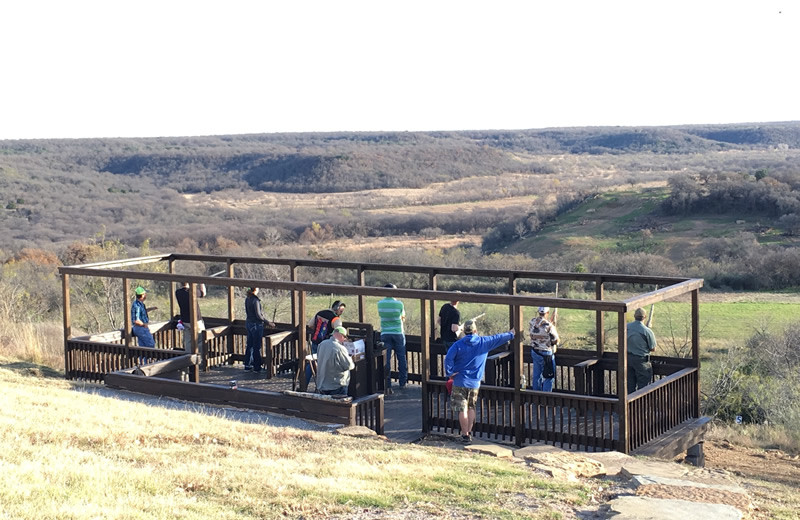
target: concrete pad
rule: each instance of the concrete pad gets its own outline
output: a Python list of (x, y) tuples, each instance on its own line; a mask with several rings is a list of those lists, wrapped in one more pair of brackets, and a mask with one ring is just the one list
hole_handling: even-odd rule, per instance
[(720, 504), (697, 503), (683, 500), (661, 499), (633, 496), (622, 496), (609, 502), (610, 510), (605, 518), (616, 520), (685, 520), (689, 518), (693, 520), (740, 520), (744, 517), (742, 512), (731, 506)]

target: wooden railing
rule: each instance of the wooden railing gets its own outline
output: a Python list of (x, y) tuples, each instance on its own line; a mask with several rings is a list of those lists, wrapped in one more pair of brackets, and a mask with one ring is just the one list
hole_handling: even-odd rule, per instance
[[(617, 399), (602, 398), (539, 392), (524, 390), (520, 392), (520, 407), (516, 410), (514, 389), (484, 385), (480, 389), (476, 411), (476, 421), (473, 431), (475, 436), (486, 439), (513, 442), (519, 445), (540, 441), (570, 449), (579, 449), (587, 451), (603, 451), (617, 449), (619, 442), (618, 420), (614, 410), (618, 403)], [(431, 380), (428, 385), (428, 405), (429, 415), (426, 419), (429, 431), (438, 431), (444, 433), (455, 433), (460, 431), (458, 417), (452, 412), (444, 382)]]
[(697, 368), (685, 368), (637, 391), (630, 394), (627, 399), (628, 417), (630, 426), (629, 443), (629, 450), (633, 450), (654, 439), (689, 419), (699, 417), (699, 403), (695, 398), (697, 385), (698, 372)]

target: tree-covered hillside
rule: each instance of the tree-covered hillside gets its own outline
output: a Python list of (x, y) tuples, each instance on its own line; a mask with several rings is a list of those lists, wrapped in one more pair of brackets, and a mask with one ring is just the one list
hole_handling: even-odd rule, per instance
[[(153, 247), (172, 248), (188, 239), (191, 247), (207, 248), (221, 239), (238, 243), (276, 243), (308, 238), (454, 233), (484, 234), (503, 227), (517, 231), (521, 220), (529, 233), (539, 221), (601, 189), (620, 184), (664, 183), (672, 178), (762, 172), (792, 187), (800, 164), (800, 122), (720, 126), (579, 128), (506, 131), (276, 134), (126, 139), (26, 140), (0, 140), (0, 230), (5, 238), (0, 247), (11, 252), (27, 246), (58, 248), (104, 229), (105, 236), (135, 246), (150, 238)], [(395, 210), (378, 214), (379, 208)]]

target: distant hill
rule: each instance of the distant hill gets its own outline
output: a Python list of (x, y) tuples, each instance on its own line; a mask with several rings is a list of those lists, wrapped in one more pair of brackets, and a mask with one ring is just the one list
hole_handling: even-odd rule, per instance
[[(294, 241), (316, 221), (331, 224), (328, 235), (348, 237), (392, 234), (483, 233), (502, 224), (513, 228), (532, 211), (542, 218), (544, 209), (506, 201), (515, 195), (535, 196), (541, 191), (554, 197), (547, 204), (563, 205), (610, 186), (665, 181), (675, 175), (705, 176), (725, 172), (767, 172), (771, 178), (786, 182), (800, 172), (800, 122), (755, 124), (640, 127), (557, 128), (509, 131), (308, 133), (156, 138), (0, 140), (0, 231), (4, 235), (3, 249), (61, 244), (102, 232), (127, 244), (138, 244), (149, 238), (154, 247), (172, 247), (188, 238), (190, 247), (214, 242), (219, 237), (232, 241)], [(365, 209), (395, 205), (393, 192), (370, 196), (368, 190), (428, 188), (432, 185), (440, 192), (415, 199), (414, 209), (401, 217), (387, 215), (383, 221), (365, 213)], [(324, 194), (360, 193), (316, 206), (311, 199), (303, 207), (293, 207), (288, 194)], [(267, 206), (252, 202), (275, 193), (285, 194)], [(445, 206), (428, 213), (427, 206), (453, 204), (454, 216), (448, 216)], [(469, 201), (482, 201), (480, 213), (471, 211)], [(386, 223), (401, 223), (387, 230)]]
[(131, 177), (145, 177), (181, 192), (198, 193), (231, 188), (293, 192), (323, 192), (405, 187), (410, 188), (472, 176), (513, 172), (556, 173), (536, 155), (567, 154), (692, 154), (712, 151), (764, 149), (777, 147), (800, 148), (800, 122), (735, 125), (652, 127), (605, 127), (502, 131), (277, 134), (172, 138), (44, 140), (0, 141), (0, 157), (5, 162), (14, 162), (28, 158), (45, 158), (53, 167), (68, 170), (84, 167), (93, 171)]

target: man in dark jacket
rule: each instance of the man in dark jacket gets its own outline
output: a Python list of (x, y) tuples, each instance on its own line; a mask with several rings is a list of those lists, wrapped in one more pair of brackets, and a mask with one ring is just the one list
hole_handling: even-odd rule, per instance
[(247, 340), (245, 354), (245, 365), (244, 369), (247, 371), (252, 370), (257, 373), (261, 371), (262, 363), (261, 349), (264, 327), (265, 322), (270, 327), (275, 326), (264, 316), (260, 300), (257, 296), (259, 291), (258, 287), (252, 287), (248, 292), (245, 302), (246, 318)]

